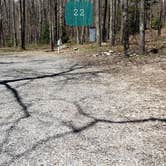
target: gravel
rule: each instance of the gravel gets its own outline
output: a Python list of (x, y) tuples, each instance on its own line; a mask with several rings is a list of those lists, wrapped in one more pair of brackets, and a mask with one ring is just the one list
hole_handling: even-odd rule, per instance
[(35, 53), (27, 52), (23, 53), (8, 55), (0, 55), (0, 156), (0, 165), (3, 166), (9, 165), (14, 166), (77, 166), (135, 166), (155, 166), (166, 166), (166, 94), (165, 87), (160, 88), (151, 80), (161, 74), (164, 80), (166, 77), (165, 70), (160, 68), (160, 66), (145, 65), (140, 67), (135, 67), (131, 68), (129, 73), (122, 72), (115, 74), (107, 71), (100, 67), (88, 66), (77, 59), (69, 56), (54, 55), (50, 53)]

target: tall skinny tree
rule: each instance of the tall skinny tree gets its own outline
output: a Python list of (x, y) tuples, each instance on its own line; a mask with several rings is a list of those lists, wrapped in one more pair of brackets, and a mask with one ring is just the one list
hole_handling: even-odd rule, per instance
[(54, 1), (50, 0), (49, 1), (49, 21), (50, 35), (50, 41), (51, 51), (54, 51), (54, 45), (55, 47), (54, 38), (55, 40), (54, 35), (54, 29), (53, 16), (54, 16), (53, 13), (54, 15), (53, 8), (54, 10), (53, 3), (52, 2)]
[(15, 0), (13, 0), (13, 33), (14, 43), (14, 47), (17, 47), (18, 45), (17, 34), (16, 21), (16, 13), (15, 4)]
[(3, 25), (2, 20), (2, 0), (0, 0), (0, 48), (2, 44), (2, 23)]
[(25, 9), (26, 11), (25, 0), (20, 0), (20, 13), (21, 27), (21, 47), (24, 51), (25, 49), (25, 41), (26, 43), (25, 39), (26, 40), (25, 34), (26, 24), (26, 13)]
[(124, 53), (125, 56), (129, 56), (129, 51), (128, 53), (129, 49), (129, 33), (128, 18), (128, 0), (123, 0), (122, 3), (122, 18), (123, 16), (122, 21), (123, 32), (122, 36), (123, 34), (123, 39)]
[(115, 19), (116, 13), (115, 15), (116, 9), (115, 11), (116, 5), (116, 0), (110, 0), (110, 36), (111, 46), (114, 46), (115, 44)]
[(101, 0), (96, 0), (96, 27), (97, 33), (96, 38), (97, 36), (97, 43), (100, 47), (101, 45)]
[(140, 3), (140, 22), (139, 20), (140, 24), (139, 26), (140, 36), (140, 53), (143, 54), (145, 53), (145, 0), (141, 0)]
[(158, 36), (162, 35), (161, 34), (162, 22), (163, 15), (164, 17), (163, 10), (164, 4), (164, 0), (160, 0), (160, 12), (158, 24)]

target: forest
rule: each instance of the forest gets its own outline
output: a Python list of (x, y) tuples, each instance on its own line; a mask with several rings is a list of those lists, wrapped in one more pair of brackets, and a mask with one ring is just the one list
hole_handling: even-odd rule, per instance
[(79, 44), (90, 43), (89, 38), (90, 28), (94, 28), (96, 31), (96, 39), (94, 42), (100, 47), (104, 41), (112, 47), (116, 45), (122, 45), (124, 49), (124, 54), (128, 56), (131, 42), (130, 40), (131, 36), (138, 36), (137, 44), (138, 46), (137, 50), (141, 55), (146, 53), (146, 30), (155, 31), (159, 37), (160, 36), (162, 27), (165, 25), (166, 7), (165, 0), (90, 0), (93, 6), (93, 24), (86, 26), (67, 26), (65, 18), (65, 9), (66, 3), (71, 0), (0, 0), (0, 47), (20, 47), (25, 50), (28, 45), (35, 45), (39, 46), (43, 44), (50, 45), (50, 49), (53, 50), (57, 47), (57, 42), (60, 38), (63, 43), (75, 43)]

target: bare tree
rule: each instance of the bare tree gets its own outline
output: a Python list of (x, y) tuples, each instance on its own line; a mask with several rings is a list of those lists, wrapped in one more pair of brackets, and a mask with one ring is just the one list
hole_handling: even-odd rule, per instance
[(18, 41), (17, 32), (16, 19), (16, 12), (15, 5), (15, 1), (13, 0), (13, 32), (14, 36), (13, 34), (14, 42), (14, 47), (17, 47), (18, 45)]
[(59, 2), (59, 39), (63, 40), (62, 39), (62, 37), (63, 29), (62, 31), (63, 27), (63, 1), (61, 0)]
[(96, 23), (97, 37), (96, 35), (97, 41), (97, 43), (100, 47), (101, 45), (101, 1), (100, 0), (96, 0)]
[(107, 25), (107, 13), (108, 9), (107, 11), (108, 7), (108, 0), (105, 0), (104, 7), (104, 13), (103, 22), (102, 33), (102, 37), (103, 41), (106, 41), (107, 35), (107, 30), (106, 25), (107, 27), (106, 23)]
[(116, 14), (115, 11), (116, 13), (115, 7), (116, 9), (116, 0), (110, 0), (110, 36), (111, 46), (114, 46), (115, 44), (115, 18)]
[[(12, 46), (17, 47), (20, 43), (23, 50), (27, 44), (50, 44), (52, 51), (54, 48), (58, 39), (65, 41), (75, 39), (72, 37), (77, 35), (77, 41), (80, 45), (85, 41), (89, 41), (89, 26), (85, 27), (78, 27), (74, 28), (65, 25), (64, 18), (64, 7), (67, 0), (0, 0), (0, 46)], [(124, 47), (124, 51), (125, 55), (128, 55), (129, 45), (129, 34), (135, 35), (139, 29), (140, 33), (140, 39), (139, 48), (142, 55), (145, 51), (145, 24), (147, 28), (152, 24), (153, 18), (157, 17), (156, 13), (159, 14), (158, 34), (161, 35), (161, 29), (164, 24), (164, 20), (166, 12), (165, 7), (166, 5), (165, 0), (157, 0), (153, 1), (145, 0), (102, 0), (86, 0), (94, 4), (94, 10), (95, 21), (92, 26), (96, 26), (96, 37), (98, 46), (101, 46), (101, 42), (104, 41), (110, 40), (109, 46), (112, 46), (116, 44), (118, 38), (121, 39), (122, 43)], [(148, 15), (149, 11), (152, 13)], [(156, 9), (154, 12), (154, 8)], [(128, 12), (130, 8), (130, 12)]]
[(129, 52), (129, 33), (128, 18), (128, 0), (123, 0), (122, 3), (122, 13), (123, 19), (122, 17), (123, 32), (123, 41), (124, 51), (124, 55), (127, 56), (129, 55), (128, 50)]
[(26, 32), (25, 34), (26, 26), (26, 9), (25, 0), (20, 0), (20, 13), (21, 27), (21, 48), (25, 50), (25, 43), (26, 41), (25, 42), (26, 38), (25, 36)]
[(140, 32), (140, 53), (143, 54), (145, 53), (145, 0), (141, 0), (140, 3), (140, 22), (139, 20), (140, 24), (139, 26)]
[(3, 36), (2, 31), (2, 23), (3, 25), (2, 20), (2, 0), (0, 0), (0, 48), (2, 45), (2, 34)]
[(161, 34), (162, 21), (163, 17), (162, 19), (163, 15), (164, 17), (163, 13), (164, 1), (162, 0), (160, 0), (160, 10), (159, 14), (160, 12), (159, 16), (158, 27), (158, 36), (162, 35)]
[(50, 42), (51, 50), (54, 51), (55, 42), (54, 41), (54, 26), (53, 19), (54, 21), (53, 16), (53, 8), (54, 10), (52, 0), (49, 0), (49, 21), (50, 35)]

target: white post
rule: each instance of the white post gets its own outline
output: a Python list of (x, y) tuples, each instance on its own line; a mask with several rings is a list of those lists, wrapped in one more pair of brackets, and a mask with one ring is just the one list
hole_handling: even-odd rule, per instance
[(60, 38), (57, 42), (58, 48), (58, 55), (60, 52), (60, 48), (62, 44), (62, 40)]

